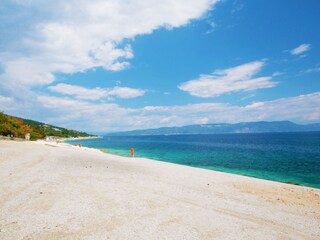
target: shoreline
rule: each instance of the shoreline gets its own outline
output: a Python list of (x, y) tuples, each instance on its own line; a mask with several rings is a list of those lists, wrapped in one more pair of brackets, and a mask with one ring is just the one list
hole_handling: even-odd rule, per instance
[(320, 231), (318, 227), (320, 223), (320, 190), (318, 189), (209, 170), (142, 158), (128, 158), (104, 153), (97, 149), (75, 146), (65, 143), (26, 142), (0, 141), (0, 179), (1, 183), (0, 202), (0, 239), (20, 239), (24, 238), (39, 239), (107, 239), (237, 239), (241, 238), (264, 239), (292, 238), (297, 239), (315, 239), (320, 237)]
[[(177, 163), (169, 161), (167, 161), (159, 159), (155, 159), (147, 157), (140, 157), (142, 158), (154, 161), (159, 161), (161, 162), (175, 164), (181, 166), (186, 166), (194, 168), (202, 169), (219, 172), (231, 174), (248, 177), (250, 178), (254, 178), (268, 181), (281, 183), (298, 186), (306, 187), (316, 189), (320, 189), (320, 187), (316, 187), (311, 185), (300, 183), (290, 180), (282, 180), (284, 181), (274, 179), (272, 178), (262, 178), (258, 176), (252, 174), (242, 173), (241, 171), (229, 170), (230, 171), (226, 170), (201, 166), (195, 166)], [(123, 155), (115, 153), (111, 151), (111, 152), (107, 149), (103, 149), (91, 147), (86, 148), (95, 149), (111, 155), (122, 157), (126, 157), (130, 158), (130, 156), (128, 155)], [(83, 140), (81, 139), (73, 139), (70, 141)], [(63, 141), (63, 143), (72, 145), (72, 143), (68, 143)], [(86, 146), (81, 146), (84, 147)]]
[[(239, 176), (243, 177), (256, 179), (270, 182), (286, 184), (301, 187), (313, 189), (320, 189), (315, 187), (309, 186), (304, 185), (293, 182), (278, 181), (270, 179), (261, 178), (254, 176), (237, 173), (224, 171), (220, 170), (207, 168), (203, 167), (186, 165), (177, 163), (160, 160), (156, 159), (141, 157), (135, 157), (135, 158), (148, 160), (149, 161), (153, 161), (182, 166), (192, 168), (199, 169), (216, 172)], [(55, 147), (64, 146), (72, 147), (77, 149), (80, 146), (65, 142), (65, 141), (72, 140), (70, 141), (78, 140), (82, 140), (94, 138), (102, 138), (102, 136), (97, 136), (95, 137), (87, 137), (71, 138), (59, 139), (63, 141), (62, 142), (56, 143), (56, 141), (50, 141), (42, 140), (32, 141), (34, 142), (46, 145), (47, 146)], [(119, 154), (111, 153), (107, 150), (91, 147), (81, 146), (81, 149), (87, 150), (92, 150), (106, 154), (107, 154), (112, 157), (118, 157), (132, 159), (132, 157), (125, 156)], [(9, 140), (5, 139), (1, 141), (6, 141), (13, 142), (16, 140)], [(24, 142), (29, 142), (27, 141), (21, 141)]]

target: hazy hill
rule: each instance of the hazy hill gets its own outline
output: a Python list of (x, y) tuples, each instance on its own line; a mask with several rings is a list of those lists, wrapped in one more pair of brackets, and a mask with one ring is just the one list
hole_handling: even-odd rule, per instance
[(12, 134), (16, 137), (24, 138), (26, 133), (30, 133), (31, 140), (42, 139), (48, 136), (52, 136), (64, 138), (71, 137), (82, 137), (93, 136), (86, 133), (68, 129), (63, 128), (35, 121), (16, 117), (4, 114), (5, 113), (0, 112), (0, 135), (6, 136)]
[(248, 122), (232, 124), (221, 123), (217, 124), (210, 124), (192, 125), (180, 127), (166, 127), (154, 129), (138, 130), (123, 132), (111, 133), (107, 135), (116, 136), (123, 136), (146, 135), (171, 135), (194, 134), (209, 134), (232, 133), (255, 133), (278, 132), (301, 132), (316, 131), (320, 131), (320, 123), (310, 124), (305, 125), (299, 124), (294, 123), (289, 121), (277, 121), (271, 122), (262, 121), (258, 122)]

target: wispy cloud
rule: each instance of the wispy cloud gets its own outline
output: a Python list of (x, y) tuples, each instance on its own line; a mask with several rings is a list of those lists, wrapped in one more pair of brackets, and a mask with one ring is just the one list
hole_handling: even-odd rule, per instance
[(52, 91), (57, 92), (61, 94), (74, 96), (74, 97), (78, 99), (91, 100), (96, 100), (104, 98), (109, 98), (113, 97), (122, 98), (126, 99), (131, 98), (139, 97), (144, 95), (146, 91), (144, 90), (125, 87), (103, 88), (87, 88), (79, 86), (61, 83), (54, 86), (50, 86), (47, 88)]
[(311, 48), (311, 44), (302, 44), (297, 47), (291, 50), (290, 51), (291, 54), (294, 55), (299, 55), (304, 53), (310, 50)]
[(235, 13), (240, 11), (244, 8), (244, 4), (238, 1), (235, 1), (233, 4), (234, 6), (232, 10), (231, 11), (232, 14), (236, 14)]
[(265, 64), (264, 60), (251, 62), (231, 68), (222, 70), (217, 70), (210, 74), (206, 75), (202, 75), (197, 79), (186, 82), (181, 84), (178, 88), (189, 93), (194, 96), (205, 98), (210, 97), (215, 97), (224, 94), (234, 92), (256, 90), (256, 89), (269, 88), (276, 86), (276, 82), (271, 81), (272, 77), (268, 76), (253, 78), (262, 68)]
[(214, 32), (216, 30), (217, 24), (213, 21), (212, 20), (208, 20), (207, 23), (208, 27), (208, 31), (207, 29), (206, 34), (210, 34)]
[(301, 71), (301, 73), (315, 73), (320, 72), (320, 65), (318, 65), (315, 67), (306, 69)]

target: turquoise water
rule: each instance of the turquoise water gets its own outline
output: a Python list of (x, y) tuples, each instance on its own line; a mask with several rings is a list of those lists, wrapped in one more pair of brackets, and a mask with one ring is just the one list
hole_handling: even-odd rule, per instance
[(136, 157), (143, 157), (168, 162), (202, 168), (215, 170), (283, 182), (290, 182), (311, 187), (320, 188), (320, 132), (315, 133), (281, 133), (235, 134), (195, 135), (148, 136), (132, 136), (126, 137), (122, 136), (106, 137), (95, 139), (91, 139), (71, 141), (66, 141), (72, 144), (79, 143), (84, 146), (106, 150), (110, 153), (125, 156), (130, 156), (129, 148), (134, 147)]

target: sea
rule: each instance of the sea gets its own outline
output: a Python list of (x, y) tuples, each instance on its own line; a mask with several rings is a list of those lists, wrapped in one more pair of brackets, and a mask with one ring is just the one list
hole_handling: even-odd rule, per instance
[(100, 149), (112, 154), (129, 157), (130, 155), (130, 148), (134, 148), (135, 152), (135, 157), (141, 157), (161, 161), (224, 172), (288, 183), (307, 186), (316, 188), (320, 188), (320, 132), (308, 132), (306, 133), (250, 133), (228, 134), (174, 135), (142, 136), (107, 136), (100, 138), (66, 141), (71, 144), (80, 144), (87, 147)]

